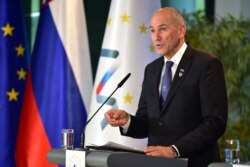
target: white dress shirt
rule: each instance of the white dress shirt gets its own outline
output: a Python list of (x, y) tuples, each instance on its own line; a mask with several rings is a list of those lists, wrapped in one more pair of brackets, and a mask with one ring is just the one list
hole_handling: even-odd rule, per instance
[(187, 47), (187, 45), (185, 42), (181, 47), (170, 60), (168, 60), (165, 56), (164, 59), (164, 65), (162, 69), (161, 78), (161, 80), (159, 86), (159, 95), (161, 91), (161, 85), (162, 79), (166, 66), (166, 61), (171, 61), (173, 62), (173, 64), (171, 68), (172, 76), (172, 81), (175, 74), (180, 61)]

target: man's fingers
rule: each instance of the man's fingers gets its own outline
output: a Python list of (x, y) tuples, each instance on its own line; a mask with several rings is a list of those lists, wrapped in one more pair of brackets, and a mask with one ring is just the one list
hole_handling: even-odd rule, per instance
[(145, 151), (146, 155), (155, 156), (161, 156), (161, 153), (157, 146), (149, 146), (144, 148), (144, 153)]
[(158, 146), (146, 146), (148, 147), (144, 147), (144, 152), (149, 153), (149, 152), (153, 152), (158, 150), (157, 147)]

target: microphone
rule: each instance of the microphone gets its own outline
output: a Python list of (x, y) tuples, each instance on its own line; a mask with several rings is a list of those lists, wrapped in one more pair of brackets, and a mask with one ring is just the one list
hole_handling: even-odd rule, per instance
[(125, 77), (117, 86), (117, 88), (118, 88), (122, 87), (125, 82), (126, 82), (129, 77), (130, 77), (131, 73), (128, 73)]
[(110, 98), (117, 90), (119, 88), (123, 86), (123, 85), (131, 75), (131, 73), (128, 73), (120, 82), (117, 86), (116, 88), (107, 98), (95, 112), (90, 118), (89, 121), (88, 119), (85, 125), (85, 128), (83, 130), (81, 138), (82, 138), (81, 141), (81, 148), (84, 148), (85, 136), (85, 129), (88, 124), (94, 117), (103, 106)]

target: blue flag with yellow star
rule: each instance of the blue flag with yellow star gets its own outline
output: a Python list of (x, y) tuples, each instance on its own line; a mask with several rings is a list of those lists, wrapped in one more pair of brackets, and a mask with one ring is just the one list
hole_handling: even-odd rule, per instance
[(28, 50), (25, 44), (24, 21), (21, 6), (22, 8), (21, 0), (1, 0), (0, 3), (0, 69), (0, 120), (0, 166), (9, 167), (15, 167), (15, 153), (17, 134), (18, 130), (19, 120), (26, 77), (27, 65), (27, 52)]

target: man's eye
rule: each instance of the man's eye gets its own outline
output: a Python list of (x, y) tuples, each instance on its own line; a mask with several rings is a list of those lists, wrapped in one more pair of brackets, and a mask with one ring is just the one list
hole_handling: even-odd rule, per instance
[(164, 31), (168, 29), (165, 27), (160, 28), (161, 31)]

